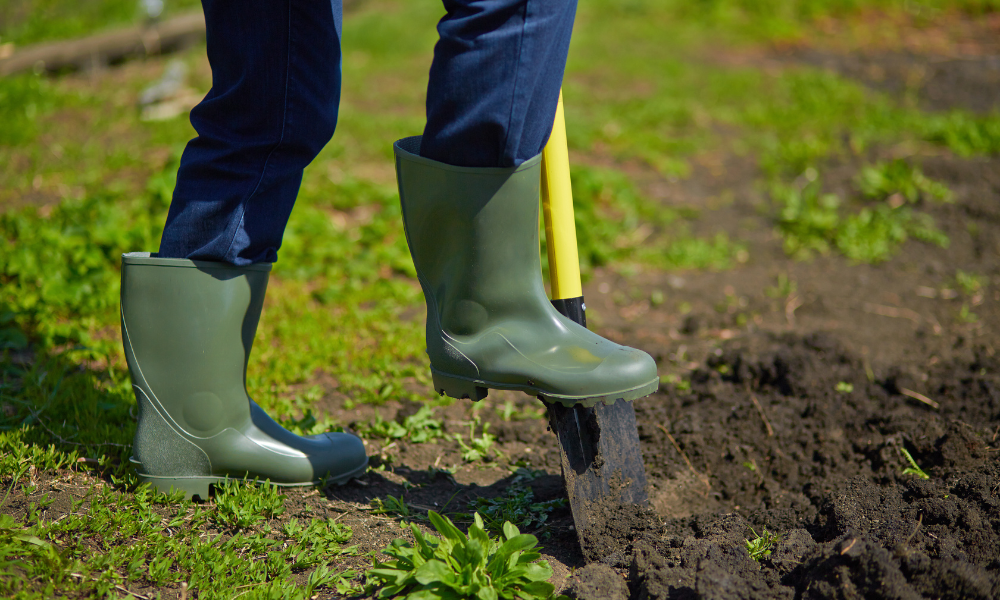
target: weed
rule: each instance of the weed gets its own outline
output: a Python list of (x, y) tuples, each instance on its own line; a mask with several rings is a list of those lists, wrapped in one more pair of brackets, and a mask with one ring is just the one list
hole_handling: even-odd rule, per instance
[(690, 381), (682, 378), (678, 375), (672, 373), (665, 376), (662, 380), (667, 384), (672, 385), (677, 391), (684, 392), (690, 391), (691, 387)]
[(888, 199), (892, 202), (903, 202), (916, 203), (924, 199), (948, 202), (953, 201), (953, 194), (945, 185), (927, 178), (918, 167), (913, 166), (905, 161), (898, 159), (863, 168), (857, 178), (857, 184), (863, 196), (871, 199), (884, 200)]
[(989, 280), (987, 276), (970, 273), (960, 270), (956, 271), (956, 284), (966, 296), (973, 296), (983, 290), (987, 285)]
[(386, 514), (399, 517), (404, 520), (409, 519), (415, 516), (411, 511), (409, 504), (403, 500), (402, 495), (398, 498), (391, 495), (387, 495), (386, 499), (374, 498), (371, 502), (373, 509), (371, 514)]
[(385, 562), (375, 561), (374, 566), (367, 574), (369, 583), (379, 588), (377, 598), (447, 599), (458, 598), (519, 598), (523, 600), (548, 599), (553, 598), (554, 586), (546, 581), (553, 573), (547, 562), (542, 560), (536, 548), (538, 540), (534, 536), (520, 533), (514, 525), (507, 523), (503, 525), (503, 535), (498, 539), (490, 537), (479, 514), (475, 514), (467, 536), (446, 518), (431, 510), (427, 515), (439, 536), (425, 535), (414, 524), (410, 527), (415, 541), (413, 545), (403, 540), (396, 540), (382, 552), (391, 558)]
[(948, 246), (949, 239), (936, 228), (931, 217), (901, 204), (894, 207), (886, 203), (863, 207), (859, 212), (844, 217), (839, 213), (843, 201), (835, 194), (822, 194), (819, 177), (802, 187), (773, 184), (770, 195), (779, 205), (778, 227), (783, 237), (786, 254), (807, 259), (815, 253), (824, 254), (835, 248), (848, 258), (857, 262), (877, 263), (887, 260), (895, 253), (901, 244), (911, 237), (944, 247)]
[(455, 434), (455, 438), (459, 445), (462, 452), (462, 458), (467, 462), (476, 462), (487, 458), (491, 450), (496, 437), (488, 432), (489, 423), (482, 424), (481, 436), (476, 438), (475, 431), (480, 424), (480, 420), (478, 416), (474, 420), (469, 423), (469, 444), (465, 442), (460, 434)]
[(517, 412), (515, 407), (513, 401), (508, 399), (502, 406), (495, 409), (498, 415), (506, 422), (510, 422), (512, 418)]
[(808, 258), (815, 252), (825, 254), (831, 249), (831, 242), (840, 223), (838, 211), (841, 201), (839, 197), (833, 194), (820, 194), (821, 186), (817, 179), (801, 188), (776, 184), (771, 188), (771, 196), (779, 205), (778, 227), (784, 237), (784, 247), (787, 254), (802, 258)]
[(761, 534), (758, 535), (756, 531), (751, 527), (751, 531), (754, 537), (745, 541), (747, 549), (752, 559), (758, 562), (765, 558), (770, 556), (775, 544), (781, 540), (781, 536), (771, 533), (764, 527)]
[(900, 446), (900, 451), (903, 456), (910, 466), (902, 470), (903, 475), (911, 474), (923, 479), (928, 479), (931, 477), (920, 468), (908, 450), (904, 447)]
[(252, 528), (265, 521), (284, 514), (284, 501), (287, 497), (279, 492), (279, 488), (268, 481), (262, 482), (230, 479), (215, 487), (215, 513), (218, 523), (237, 530)]
[(958, 320), (963, 323), (970, 324), (978, 322), (979, 318), (977, 314), (971, 310), (968, 304), (963, 303), (957, 316)]
[(392, 420), (384, 420), (380, 415), (376, 414), (375, 419), (369, 424), (360, 426), (357, 433), (363, 437), (389, 440), (405, 439), (414, 443), (426, 443), (444, 437), (441, 421), (433, 418), (433, 409), (423, 405), (415, 414), (405, 417), (402, 423)]
[(836, 384), (835, 389), (838, 393), (847, 394), (853, 392), (854, 388), (853, 384), (841, 381)]
[(563, 498), (542, 502), (533, 502), (534, 496), (533, 490), (525, 484), (530, 479), (530, 475), (525, 469), (518, 469), (519, 474), (507, 488), (504, 495), (489, 499), (480, 497), (469, 503), (469, 508), (482, 516), (487, 531), (498, 536), (502, 531), (504, 523), (510, 522), (520, 529), (539, 529), (547, 520), (549, 515), (554, 509), (567, 507), (567, 500)]
[(778, 273), (775, 285), (765, 288), (764, 292), (768, 297), (776, 299), (782, 298), (786, 298), (797, 291), (797, 283), (786, 273)]

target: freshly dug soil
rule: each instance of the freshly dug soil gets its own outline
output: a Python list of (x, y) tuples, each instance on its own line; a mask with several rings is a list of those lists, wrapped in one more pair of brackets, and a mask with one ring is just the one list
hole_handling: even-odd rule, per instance
[[(659, 394), (635, 403), (653, 510), (624, 507), (612, 512), (583, 554), (627, 578), (632, 599), (701, 599), (1000, 598), (1000, 359), (997, 354), (1000, 298), (1000, 158), (965, 159), (942, 155), (910, 158), (931, 178), (944, 182), (957, 194), (953, 206), (925, 207), (953, 243), (946, 249), (910, 242), (895, 259), (878, 266), (852, 265), (837, 257), (792, 264), (781, 252), (767, 222), (759, 218), (760, 199), (739, 186), (749, 168), (739, 160), (727, 161), (721, 175), (697, 167), (688, 182), (650, 188), (667, 203), (704, 202), (732, 193), (733, 203), (712, 213), (717, 229), (750, 242), (750, 264), (725, 274), (649, 274), (631, 278), (603, 272), (585, 290), (601, 334), (645, 349), (690, 389), (665, 383)], [(811, 49), (778, 58), (828, 68), (894, 94), (913, 93), (928, 110), (996, 111), (1000, 92), (996, 56), (929, 57), (903, 53), (841, 54)], [(569, 591), (581, 598), (606, 582), (607, 569), (576, 570)], [(824, 177), (830, 191), (849, 192), (857, 164), (829, 165)], [(767, 555), (752, 559), (746, 543), (765, 531), (778, 537)], [(989, 287), (977, 292), (957, 291), (959, 271), (984, 275)], [(670, 299), (660, 307), (648, 300), (656, 289)], [(792, 290), (776, 291), (781, 277), (798, 284)], [(928, 477), (914, 475), (907, 453)]]
[[(731, 343), (694, 374), (691, 392), (637, 405), (651, 442), (646, 463), (652, 472), (667, 476), (660, 488), (699, 486), (685, 476), (686, 465), (670, 456), (673, 450), (656, 424), (672, 422), (673, 435), (694, 465), (711, 475), (711, 488), (702, 486), (703, 498), (671, 503), (672, 512), (686, 505), (693, 515), (662, 521), (629, 508), (609, 521), (603, 540), (607, 547), (587, 552), (620, 569), (628, 567), (633, 598), (1000, 598), (1000, 463), (993, 448), (1000, 409), (1000, 362), (982, 352), (970, 363), (944, 363), (928, 372), (928, 387), (941, 404), (939, 412), (900, 393), (901, 377), (896, 373), (868, 382), (862, 362), (825, 333), (802, 336), (790, 334)], [(745, 540), (766, 529), (781, 536), (769, 555), (756, 562), (750, 558)], [(931, 478), (905, 474), (904, 448)], [(705, 513), (698, 507), (716, 502), (736, 510)], [(599, 581), (601, 575), (579, 572), (577, 577)], [(852, 392), (835, 390), (840, 382), (853, 384)]]

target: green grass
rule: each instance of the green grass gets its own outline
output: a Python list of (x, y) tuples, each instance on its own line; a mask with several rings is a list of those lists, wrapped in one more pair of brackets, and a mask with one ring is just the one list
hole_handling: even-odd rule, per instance
[[(139, 487), (128, 493), (117, 492), (106, 486), (96, 486), (85, 498), (74, 500), (71, 512), (58, 519), (46, 518), (47, 495), (35, 495), (28, 511), (22, 516), (0, 515), (0, 592), (7, 597), (28, 598), (67, 595), (116, 597), (138, 587), (178, 588), (183, 584), (203, 598), (231, 598), (234, 589), (255, 588), (252, 597), (310, 598), (318, 588), (349, 587), (354, 572), (332, 572), (326, 564), (340, 555), (356, 553), (356, 548), (342, 546), (351, 539), (351, 530), (330, 520), (314, 519), (305, 524), (293, 519), (277, 530), (267, 525), (266, 516), (252, 523), (244, 523), (227, 533), (210, 533), (219, 525), (229, 528), (234, 525), (222, 504), (203, 506), (181, 501), (163, 502), (164, 498), (155, 496), (148, 487)], [(269, 486), (242, 491), (242, 500), (251, 500), (268, 493)]]
[[(140, 8), (139, 3), (133, 0), (90, 0), (86, 2), (75, 2), (64, 0), (6, 0), (0, 7), (0, 42), (12, 42), (19, 46), (47, 41), (75, 38), (90, 35), (108, 29), (141, 23), (145, 18), (145, 14)], [(165, 0), (163, 17), (200, 7), (196, 0)]]
[(775, 183), (771, 187), (771, 197), (778, 209), (777, 225), (787, 254), (800, 258), (810, 258), (814, 253), (825, 254), (835, 249), (854, 262), (881, 263), (896, 254), (903, 243), (912, 238), (945, 247), (950, 243), (948, 237), (937, 229), (931, 216), (916, 208), (935, 202), (950, 202), (951, 194), (947, 187), (924, 176), (918, 168), (899, 160), (863, 167), (857, 178), (858, 195), (849, 204), (836, 194), (822, 192), (822, 183), (814, 169), (807, 172), (807, 181), (804, 185)]

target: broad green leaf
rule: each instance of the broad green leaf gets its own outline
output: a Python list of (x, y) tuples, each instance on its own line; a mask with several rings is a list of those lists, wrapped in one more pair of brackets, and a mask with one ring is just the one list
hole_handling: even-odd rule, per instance
[(532, 563), (524, 566), (525, 572), (524, 576), (527, 579), (535, 582), (548, 580), (554, 574), (552, 569), (545, 561), (540, 563)]
[(506, 539), (510, 539), (520, 534), (518, 528), (508, 521), (504, 523), (503, 528), (503, 532)]
[(414, 579), (422, 584), (431, 584), (437, 582), (455, 582), (455, 573), (445, 564), (437, 560), (429, 560), (413, 571)]
[(498, 595), (496, 590), (491, 587), (485, 587), (480, 589), (476, 596), (477, 600), (498, 600)]
[(448, 519), (433, 511), (428, 511), (428, 517), (435, 529), (441, 534), (452, 541), (456, 544), (461, 544), (467, 537)]

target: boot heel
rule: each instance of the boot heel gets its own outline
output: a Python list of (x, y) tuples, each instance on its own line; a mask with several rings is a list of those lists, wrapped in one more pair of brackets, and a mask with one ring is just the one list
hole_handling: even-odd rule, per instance
[(475, 401), (479, 401), (486, 397), (488, 393), (488, 388), (476, 385), (474, 381), (448, 376), (432, 370), (432, 374), (434, 389), (441, 395), (447, 395), (452, 398), (461, 399), (467, 398)]

